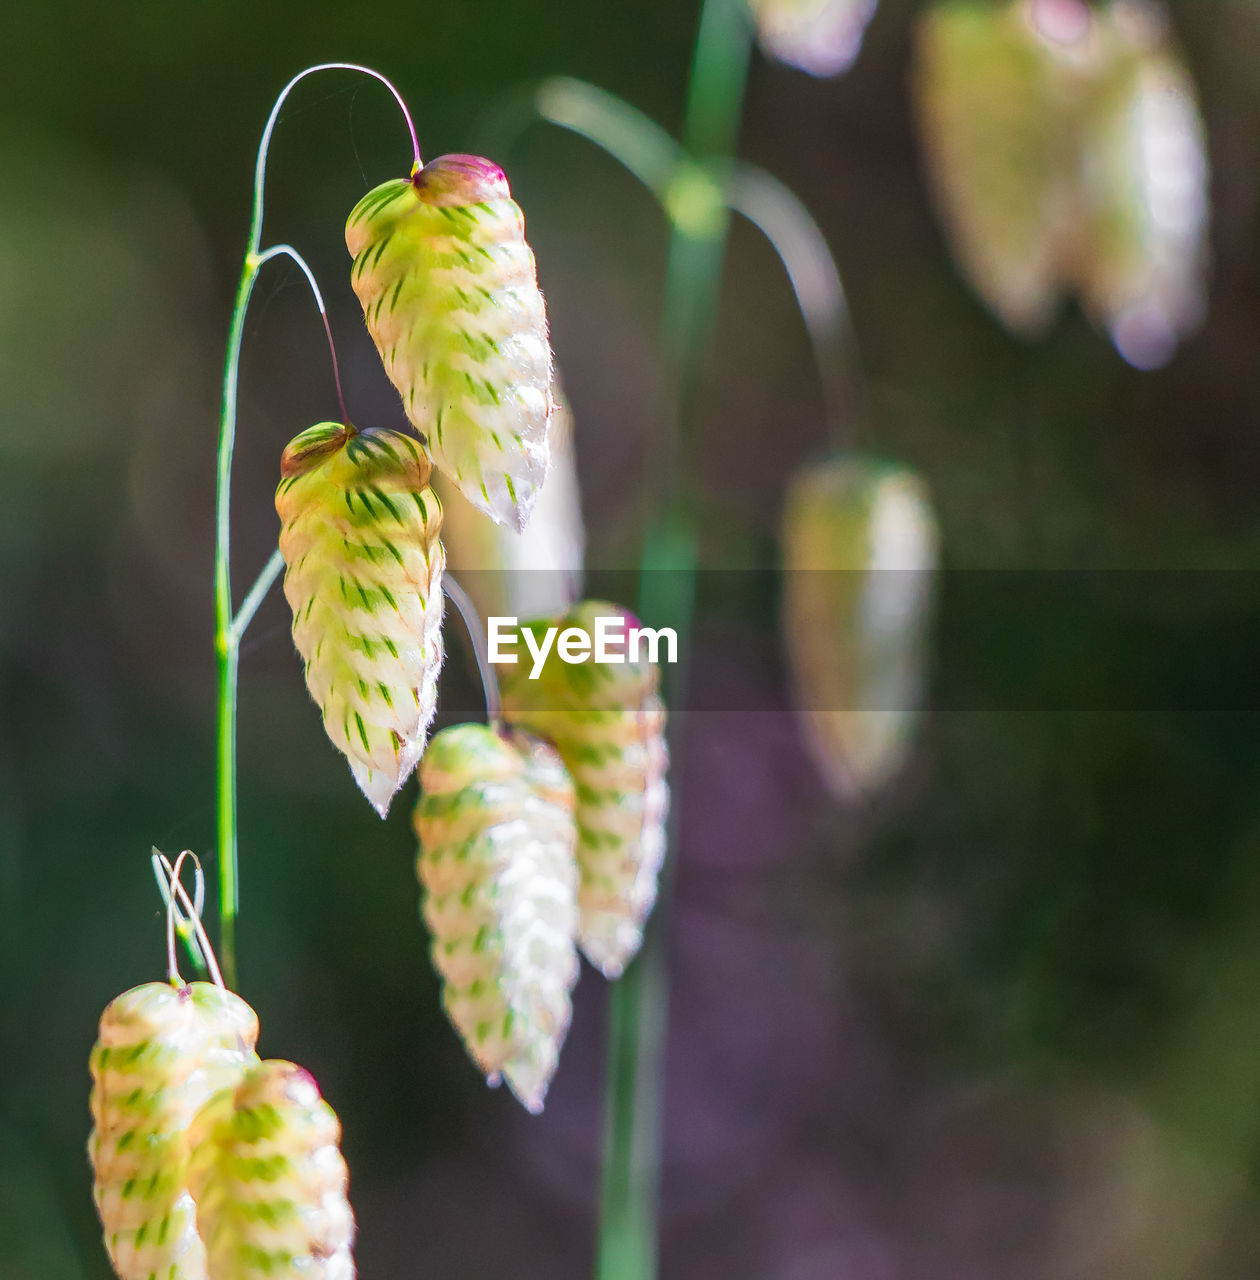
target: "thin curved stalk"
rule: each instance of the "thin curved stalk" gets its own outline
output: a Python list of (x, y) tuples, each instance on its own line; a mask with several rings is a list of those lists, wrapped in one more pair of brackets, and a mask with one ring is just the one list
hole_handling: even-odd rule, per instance
[(867, 418), (868, 398), (842, 279), (824, 234), (804, 204), (785, 184), (756, 166), (736, 162), (723, 185), (728, 206), (756, 227), (771, 245), (785, 269), (812, 346), (834, 444), (845, 445), (853, 423)]
[(454, 604), (460, 615), (473, 651), (483, 690), (488, 725), (495, 726), (501, 720), (501, 697), (499, 685), (493, 666), (489, 661), (487, 646), (481, 619), (475, 604), (463, 588), (448, 571), (443, 576), (443, 589)]
[(214, 586), (217, 690), (216, 811), (219, 861), (220, 919), (220, 953), (227, 984), (237, 986), (235, 924), (239, 909), (236, 774), (236, 735), (239, 646), (245, 626), (278, 573), (271, 559), (245, 601), (249, 607), (233, 618), (230, 570), (230, 484), (236, 425), (240, 358), (247, 307), (260, 269), (269, 259), (284, 254), (298, 263), (311, 286), (332, 345), (326, 310), (312, 273), (298, 253), (286, 244), (261, 251), (266, 163), (271, 139), (283, 104), (296, 85), (315, 72), (343, 69), (364, 74), (385, 84), (404, 113), (412, 145), (415, 169), (422, 165), (414, 123), (398, 90), (380, 73), (358, 64), (326, 63), (310, 67), (295, 75), (278, 95), (264, 128), (255, 165), (253, 199), (247, 244), (232, 313), (224, 365), (222, 403), (217, 454)]

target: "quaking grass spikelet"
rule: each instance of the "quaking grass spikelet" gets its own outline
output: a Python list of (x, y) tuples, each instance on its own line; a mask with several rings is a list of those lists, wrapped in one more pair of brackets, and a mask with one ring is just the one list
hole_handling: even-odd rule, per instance
[(836, 458), (805, 470), (790, 486), (784, 516), (783, 631), (797, 705), (803, 718), (808, 746), (831, 791), (845, 801), (882, 787), (902, 765), (911, 746), (923, 697), (925, 652), (939, 537), (924, 483), (910, 471), (864, 458)]
[(330, 739), (346, 756), (357, 783), (381, 816), (418, 762), (435, 708), (438, 676), (443, 656), (441, 629), (444, 555), (439, 538), (442, 506), (429, 486), (430, 465), (411, 436), (324, 422), (300, 434), (285, 450), (275, 504), (281, 520), (280, 547), (287, 567), (284, 589), (293, 614), (293, 639), (304, 661), (306, 684), (321, 713)]
[(497, 521), (520, 530), (528, 520), (548, 465), (547, 428), (552, 409), (552, 362), (544, 303), (537, 284), (534, 257), (524, 237), (524, 216), (511, 198), (504, 173), (488, 160), (465, 154), (437, 158), (408, 178), (389, 181), (369, 192), (350, 213), (345, 241), (354, 260), (350, 279), (363, 307), (366, 323), (406, 412), (438, 468), (451, 477), (471, 503)]
[(492, 1085), (503, 1078), (528, 1111), (540, 1112), (571, 1017), (570, 993), (580, 970), (575, 946), (577, 873), (573, 785), (554, 749), (521, 733), (506, 738), (485, 725), (464, 724), (441, 731), (430, 744), (420, 767), (421, 795), (414, 817), (420, 847), (416, 870), (423, 888), (423, 916), (431, 932), (433, 961), (443, 980), (443, 1005), (474, 1060)]
[(817, 76), (833, 76), (847, 69), (858, 55), (866, 27), (876, 11), (877, 0), (748, 0), (757, 28), (759, 42), (769, 56)]
[(205, 1243), (210, 1280), (263, 1280), (267, 1277), (309, 1280), (354, 1280), (355, 1268), (351, 1252), (356, 1228), (347, 1196), (348, 1171), (339, 1149), (341, 1126), (310, 1073), (290, 1062), (270, 1059), (253, 1065), (235, 1085), (221, 1090), (201, 1112), (193, 1127), (194, 1146), (189, 1184), (196, 1203), (198, 1228)]
[[(665, 852), (668, 796), (664, 706), (658, 694), (660, 670), (644, 655), (625, 663), (563, 662), (554, 647), (537, 681), (529, 679), (530, 664), (525, 659), (499, 668), (505, 719), (554, 742), (577, 787), (578, 859), (580, 872), (578, 941), (583, 952), (607, 977), (616, 978), (641, 946), (643, 926), (656, 898), (659, 873)], [(619, 606), (588, 599), (562, 617), (525, 624), (540, 637), (549, 626), (574, 627), (594, 637), (599, 617), (620, 618), (629, 627), (637, 621)]]
[(197, 1229), (195, 1205), (188, 1186), (190, 1146), (189, 1128), (198, 1110), (217, 1090), (239, 1079), (253, 1060), (259, 1025), (252, 1009), (237, 996), (207, 982), (182, 985), (154, 982), (132, 989), (112, 1001), (102, 1014), (98, 1040), (91, 1055), (93, 1129), (88, 1149), (94, 1172), (94, 1194), (110, 1259), (119, 1280), (208, 1280), (206, 1253)]

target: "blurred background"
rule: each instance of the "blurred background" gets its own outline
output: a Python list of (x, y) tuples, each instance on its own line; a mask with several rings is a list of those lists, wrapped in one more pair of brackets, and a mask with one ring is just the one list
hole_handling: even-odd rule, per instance
[[(796, 189), (832, 243), (848, 295), (872, 407), (850, 443), (915, 468), (931, 488), (944, 560), (927, 675), (929, 708), (906, 766), (871, 804), (830, 798), (804, 747), (779, 646), (778, 533), (788, 478), (829, 446), (809, 345), (777, 260), (747, 225), (734, 225), (693, 450), (703, 560), (691, 703), (675, 773), (681, 839), (669, 943), (671, 984), (662, 1213), (662, 1275), (789, 1280), (1223, 1280), (1260, 1274), (1260, 720), (1254, 659), (1259, 651), (1260, 263), (1256, 251), (1260, 134), (1260, 11), (1248, 0), (1169, 6), (1202, 101), (1212, 167), (1212, 282), (1204, 325), (1159, 372), (1136, 372), (1073, 304), (1035, 345), (1008, 336), (964, 283), (933, 211), (908, 91), (917, 3), (882, 0), (854, 67), (818, 80), (754, 53), (738, 150)], [(220, 364), (247, 225), (255, 147), (274, 95), (301, 66), (330, 59), (366, 62), (393, 78), (415, 114), (424, 155), (491, 147), (520, 86), (558, 72), (603, 85), (678, 133), (699, 6), (667, 0), (597, 6), (574, 0), (430, 0), (414, 6), (17, 3), (6, 8), (0, 63), (0, 963), (0, 1275), (6, 1280), (103, 1280), (110, 1274), (91, 1201), (87, 1058), (102, 1007), (123, 989), (163, 976), (163, 925), (148, 849), (199, 851), (213, 877), (212, 511)], [(542, 1118), (485, 1087), (443, 1015), (418, 916), (409, 797), (381, 824), (359, 795), (305, 691), (280, 592), (271, 594), (244, 641), (240, 718), (241, 992), (261, 1014), (262, 1052), (308, 1065), (343, 1121), (364, 1278), (588, 1275), (598, 1180), (606, 984), (588, 968), (577, 990), (575, 1022)], [(633, 482), (667, 411), (657, 340), (668, 231), (653, 200), (609, 159), (575, 136), (535, 123), (499, 154), (526, 215), (573, 415), (592, 584), (635, 564), (645, 499)], [(366, 188), (406, 170), (410, 149), (394, 103), (368, 80), (329, 74), (295, 92), (272, 142), (265, 241), (290, 240), (308, 257), (327, 295), (351, 412), (361, 425), (405, 425), (349, 289), (343, 220)], [(337, 409), (321, 330), (298, 272), (277, 263), (261, 278), (247, 323), (234, 494), (234, 571), (239, 596), (275, 545), (273, 491), (283, 444)], [(438, 723), (481, 715), (473, 671), (452, 627)]]

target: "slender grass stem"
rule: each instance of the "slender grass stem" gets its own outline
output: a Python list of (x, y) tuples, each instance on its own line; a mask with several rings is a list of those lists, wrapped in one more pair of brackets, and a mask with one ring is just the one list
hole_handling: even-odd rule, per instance
[(237, 986), (235, 934), (239, 905), (236, 763), (236, 733), (240, 642), (245, 628), (280, 570), (274, 554), (233, 618), (230, 566), (230, 481), (236, 429), (239, 369), (245, 318), (252, 291), (261, 267), (273, 257), (284, 255), (295, 260), (311, 285), (328, 337), (343, 420), (347, 418), (326, 309), (312, 272), (295, 249), (283, 244), (261, 251), (266, 166), (270, 142), (283, 105), (296, 85), (314, 73), (329, 70), (345, 70), (364, 74), (384, 84), (401, 107), (411, 140), (415, 170), (422, 165), (414, 122), (398, 90), (378, 71), (356, 64), (338, 62), (313, 65), (294, 76), (277, 97), (266, 123), (256, 159), (252, 208), (246, 249), (232, 313), (224, 365), (222, 403), (217, 454), (214, 582), (217, 707), (216, 811), (219, 864), (220, 950), (223, 970), (228, 986)]
[(493, 727), (501, 718), (501, 698), (499, 684), (493, 666), (489, 661), (484, 629), (479, 613), (471, 598), (450, 572), (443, 574), (443, 587), (446, 594), (455, 605), (461, 617), (474, 654), (482, 686), (486, 709), (487, 722)]
[[(597, 1280), (654, 1280), (658, 1269), (658, 1214), (661, 1156), (662, 1090), (668, 1008), (667, 923), (681, 789), (675, 788), (662, 890), (641, 954), (611, 992), (605, 1109), (605, 1144), (597, 1268)], [(715, 316), (729, 218), (723, 203), (713, 208), (702, 183), (680, 189), (674, 184), (670, 195), (672, 228), (661, 330), (662, 349), (670, 360), (676, 412), (674, 429), (660, 441), (652, 478), (665, 495), (644, 544), (639, 610), (646, 620), (678, 629), (681, 655), (688, 652), (694, 601), (696, 547), (690, 496), (684, 478), (704, 359)], [(683, 145), (695, 161), (725, 161), (735, 146), (750, 55), (748, 16), (739, 0), (703, 0), (687, 105)], [(667, 669), (666, 698), (675, 711), (671, 721), (672, 756), (678, 761), (686, 664)]]

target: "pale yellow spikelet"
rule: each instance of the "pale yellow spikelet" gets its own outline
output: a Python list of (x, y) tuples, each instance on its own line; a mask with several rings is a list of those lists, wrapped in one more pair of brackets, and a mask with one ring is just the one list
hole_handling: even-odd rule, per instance
[[(665, 709), (659, 694), (659, 670), (644, 647), (632, 662), (626, 644), (609, 646), (628, 659), (623, 662), (597, 663), (593, 645), (588, 658), (574, 663), (563, 662), (556, 642), (537, 680), (530, 679), (531, 663), (522, 645), (520, 662), (499, 667), (505, 718), (555, 743), (577, 787), (578, 857), (580, 873), (578, 942), (585, 956), (610, 979), (619, 976), (641, 945), (643, 927), (656, 899), (659, 874), (665, 854), (668, 799)], [(595, 639), (601, 618), (618, 621), (626, 636), (638, 620), (617, 605), (587, 600), (560, 617), (525, 624), (540, 641), (547, 628), (574, 629)]]
[(938, 533), (924, 484), (912, 472), (863, 458), (838, 458), (807, 469), (792, 483), (785, 506), (783, 616), (785, 647), (808, 746), (831, 790), (844, 801), (872, 792), (887, 783), (902, 766), (912, 744), (923, 697), (926, 638), (938, 552)]
[(432, 959), (443, 980), (443, 1004), (469, 1052), (492, 1085), (503, 1079), (530, 1112), (541, 1111), (571, 1016), (570, 993), (580, 969), (575, 946), (577, 880), (573, 784), (555, 750), (523, 733), (506, 737), (486, 726), (466, 723), (436, 734), (420, 766), (421, 794), (414, 818), (420, 849), (416, 870), (423, 888), (423, 914), (432, 936)]
[(354, 260), (351, 280), (386, 370), (436, 466), (452, 479), (471, 503), (497, 521), (520, 530), (528, 520), (548, 466), (547, 428), (552, 411), (552, 360), (544, 302), (537, 284), (534, 258), (524, 235), (524, 220), (499, 166), (477, 156), (449, 155), (435, 159), (408, 178), (388, 181), (367, 194), (352, 211), (346, 226), (346, 244)]
[(875, 12), (877, 0), (747, 0), (757, 27), (759, 42), (768, 55), (816, 76), (832, 76), (846, 70), (858, 55), (865, 30)]
[(1012, 331), (1032, 337), (1047, 329), (1064, 291), (1062, 264), (1065, 238), (1071, 235), (1076, 211), (1076, 140), (1082, 41), (1066, 26), (1049, 34), (1035, 21), (1034, 6), (1026, 0), (997, 5), (980, 0), (948, 0), (925, 11), (919, 21), (914, 86), (927, 173), (955, 257), (974, 290)]
[(211, 984), (149, 983), (122, 994), (105, 1009), (91, 1057), (93, 1129), (88, 1148), (95, 1175), (94, 1195), (104, 1231), (105, 1245), (119, 1280), (208, 1280), (207, 1263), (188, 1186), (189, 1128), (197, 1112), (216, 1091), (240, 1078), (255, 1056), (258, 1025), (253, 1010), (238, 997)]
[(566, 400), (557, 390), (557, 405), (549, 430), (551, 463), (528, 525), (519, 533), (487, 520), (440, 471), (432, 479), (444, 508), (443, 536), (448, 568), (455, 573), (483, 619), (493, 616), (529, 617), (564, 611), (574, 602), (581, 590), (585, 538), (573, 441), (573, 417)]
[(346, 755), (357, 783), (382, 817), (420, 758), (434, 710), (443, 649), (441, 632), (443, 551), (439, 538), (442, 508), (429, 484), (430, 466), (411, 436), (386, 430), (361, 430), (326, 422), (301, 433), (286, 449), (275, 503), (281, 520), (280, 547), (287, 567), (284, 589), (293, 614), (293, 639), (304, 661), (306, 683), (332, 742)]
[(189, 1182), (196, 1203), (198, 1227), (206, 1246), (210, 1280), (259, 1280), (288, 1277), (292, 1280), (352, 1280), (356, 1273), (352, 1253), (355, 1223), (347, 1197), (348, 1172), (340, 1151), (340, 1123), (310, 1074), (291, 1062), (272, 1060), (255, 1063), (235, 1085), (221, 1090), (201, 1112), (193, 1127), (194, 1146)]
[(1124, 358), (1147, 369), (1167, 362), (1181, 338), (1200, 323), (1204, 309), (1208, 184), (1207, 145), (1194, 82), (1171, 43), (1166, 16), (1154, 6), (1120, 2), (1095, 20), (1097, 69), (1082, 127), (1080, 230), (1068, 268), (1088, 311), (1110, 334)]

